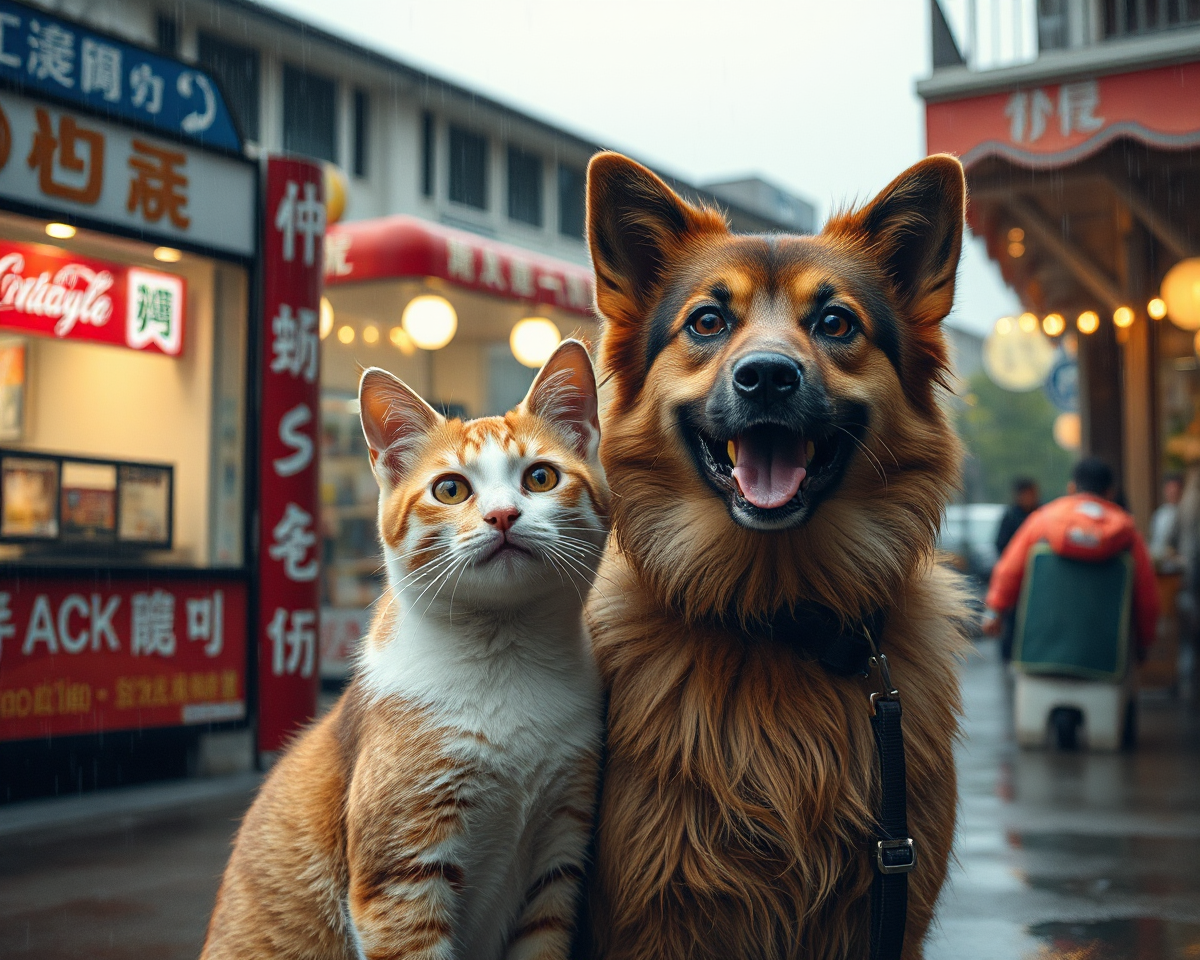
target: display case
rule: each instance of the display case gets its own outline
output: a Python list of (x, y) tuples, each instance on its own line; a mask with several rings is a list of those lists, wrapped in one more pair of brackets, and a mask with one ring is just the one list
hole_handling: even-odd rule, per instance
[(44, 545), (43, 553), (72, 551), (85, 547), (132, 550), (172, 549), (173, 467), (163, 464), (139, 463), (0, 449), (0, 542)]

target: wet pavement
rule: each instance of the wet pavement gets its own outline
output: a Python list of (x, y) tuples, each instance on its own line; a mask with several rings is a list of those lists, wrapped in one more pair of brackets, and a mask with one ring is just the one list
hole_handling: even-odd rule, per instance
[(939, 927), (930, 937), (927, 960), (1200, 960), (1200, 714), (1177, 700), (1144, 696), (1141, 701), (1139, 746), (1132, 754), (1098, 754), (1019, 750), (1012, 739), (1007, 682), (992, 641), (983, 641), (965, 671), (966, 738), (959, 748), (960, 820), (956, 866), (939, 908)]
[[(1141, 745), (1134, 755), (1066, 754), (1017, 750), (1011, 739), (1004, 677), (991, 642), (984, 642), (965, 669), (966, 738), (959, 749), (961, 808), (958, 860), (926, 953), (933, 960), (1200, 960), (1200, 716), (1174, 700), (1143, 700)], [(195, 782), (110, 792), (77, 801), (53, 801), (0, 808), (0, 958), (102, 958), (106, 960), (184, 960), (197, 956), (236, 822), (252, 796), (254, 778), (242, 776), (217, 785)]]

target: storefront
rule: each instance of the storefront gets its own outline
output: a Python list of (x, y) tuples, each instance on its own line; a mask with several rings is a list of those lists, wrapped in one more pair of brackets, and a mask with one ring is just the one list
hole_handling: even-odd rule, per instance
[(361, 369), (377, 365), (395, 373), (448, 415), (474, 417), (505, 412), (523, 399), (536, 371), (564, 336), (594, 341), (599, 330), (592, 309), (592, 275), (589, 269), (482, 237), (403, 215), (333, 226), (326, 239), (325, 303), (321, 319), (322, 354), (320, 495), (323, 554), (321, 598), (322, 675), (332, 682), (343, 676), (354, 645), (364, 633), (383, 582), (376, 531), (377, 493), (361, 431), (356, 396)]
[(1122, 494), (1145, 532), (1164, 473), (1200, 463), (1200, 339), (1200, 241), (1200, 52), (1186, 49), (1189, 35), (1180, 33), (1171, 54), (1146, 40), (1144, 48), (1105, 43), (1015, 67), (979, 73), (952, 66), (919, 85), (926, 107), (928, 150), (958, 154), (966, 167), (970, 199), (968, 220), (1028, 312), (1019, 322), (1057, 342), (1077, 343), (1082, 449), (1110, 461), (1118, 473)]
[[(187, 66), (39, 11), (8, 2), (0, 4), (0, 743), (96, 742), (119, 731), (210, 730), (246, 725), (253, 708), (249, 631), (252, 602), (250, 514), (255, 394), (251, 322), (258, 268), (259, 168), (241, 156), (241, 142), (213, 79)], [(108, 780), (80, 772), (80, 785)]]

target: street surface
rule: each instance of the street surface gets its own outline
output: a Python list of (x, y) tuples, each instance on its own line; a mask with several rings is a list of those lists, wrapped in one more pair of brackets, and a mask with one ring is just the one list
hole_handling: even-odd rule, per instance
[[(1009, 736), (1004, 678), (989, 640), (965, 669), (966, 738), (959, 752), (962, 801), (958, 858), (926, 956), (933, 960), (1200, 960), (1200, 717), (1168, 699), (1142, 703), (1142, 746), (1135, 755), (1074, 755), (1016, 751)], [(96, 958), (100, 960), (190, 960), (197, 955), (236, 822), (252, 796), (254, 778), (242, 776), (221, 784), (194, 782), (110, 792), (81, 800), (0, 807), (0, 958)], [(76, 803), (74, 818), (59, 815)]]

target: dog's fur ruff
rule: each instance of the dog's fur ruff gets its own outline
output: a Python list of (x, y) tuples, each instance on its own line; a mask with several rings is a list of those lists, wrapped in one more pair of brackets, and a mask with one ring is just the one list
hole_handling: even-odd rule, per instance
[[(905, 172), (865, 207), (834, 216), (817, 237), (733, 235), (717, 212), (686, 203), (648, 170), (616, 154), (600, 154), (589, 168), (588, 219), (602, 332), (602, 454), (613, 493), (613, 533), (587, 613), (595, 649), (610, 695), (608, 738), (587, 935), (592, 955), (610, 960), (773, 958), (866, 960), (878, 772), (868, 697), (878, 681), (835, 676), (793, 651), (739, 627), (794, 603), (818, 602), (851, 621), (883, 606), (887, 619), (881, 642), (901, 693), (908, 768), (908, 819), (920, 858), (910, 880), (905, 960), (917, 960), (945, 877), (955, 825), (956, 788), (952, 748), (957, 732), (964, 595), (954, 575), (935, 563), (934, 542), (945, 503), (958, 480), (959, 446), (941, 401), (949, 362), (940, 323), (951, 307), (966, 193), (960, 165), (950, 157), (931, 157)], [(702, 473), (681, 426), (681, 411), (698, 409), (747, 352), (763, 348), (785, 353), (804, 365), (805, 389), (820, 390), (829, 409), (865, 411), (840, 472), (798, 521), (768, 530), (745, 524)], [(712, 344), (688, 333), (691, 317), (715, 296), (728, 325)], [(829, 304), (844, 308), (858, 332), (844, 339), (823, 336), (816, 325)]]

